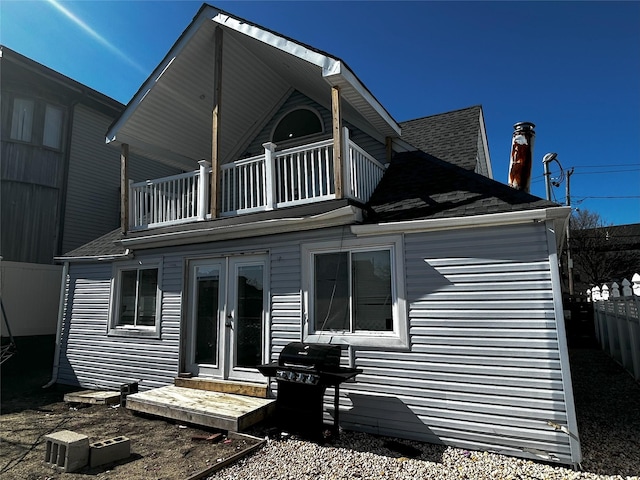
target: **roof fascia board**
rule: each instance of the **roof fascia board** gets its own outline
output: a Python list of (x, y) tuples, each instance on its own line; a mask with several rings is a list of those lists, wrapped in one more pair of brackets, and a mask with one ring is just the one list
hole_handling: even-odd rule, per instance
[(357, 225), (350, 226), (352, 233), (357, 236), (367, 236), (385, 234), (414, 233), (491, 226), (499, 226), (553, 220), (556, 226), (558, 237), (562, 236), (562, 226), (571, 213), (571, 207), (551, 207), (544, 209), (540, 209), (462, 217), (456, 217), (395, 222)]
[(156, 84), (162, 75), (197, 32), (202, 24), (212, 16), (212, 12), (219, 12), (212, 7), (204, 4), (190, 25), (184, 31), (160, 63), (154, 70), (127, 105), (121, 116), (109, 127), (106, 137), (106, 144), (116, 140), (119, 129), (127, 122), (137, 107)]
[(398, 152), (407, 152), (418, 151), (419, 149), (401, 138), (393, 138), (392, 145), (393, 151)]
[(484, 109), (480, 108), (479, 119), (480, 131), (482, 138), (482, 142), (485, 155), (487, 169), (489, 178), (493, 179), (492, 165), (489, 153), (488, 144), (488, 137), (487, 139), (485, 124), (483, 110)]
[(125, 252), (121, 254), (100, 255), (92, 256), (77, 256), (75, 257), (71, 256), (67, 257), (63, 256), (58, 257), (54, 257), (54, 261), (59, 262), (72, 262), (76, 263), (83, 262), (97, 262), (119, 260), (126, 259), (130, 259), (134, 257), (133, 253), (127, 248)]
[(132, 237), (121, 239), (122, 245), (127, 247), (152, 248), (235, 239), (294, 232), (298, 231), (318, 229), (349, 224), (362, 221), (362, 210), (354, 206), (345, 206), (332, 211), (308, 217), (300, 217), (282, 218), (236, 225), (213, 226), (196, 230), (186, 230)]
[(329, 84), (334, 85), (340, 85), (340, 78), (347, 82), (359, 95), (365, 99), (368, 104), (372, 106), (375, 111), (389, 126), (399, 137), (401, 133), (401, 128), (386, 110), (375, 98), (350, 69), (342, 62), (338, 62), (337, 69), (330, 71), (327, 69), (323, 69), (323, 75)]
[(338, 60), (318, 52), (312, 50), (298, 43), (252, 24), (241, 20), (226, 13), (219, 11), (212, 18), (213, 21), (223, 26), (255, 39), (313, 64), (327, 71), (333, 71), (337, 68), (336, 63), (340, 63)]

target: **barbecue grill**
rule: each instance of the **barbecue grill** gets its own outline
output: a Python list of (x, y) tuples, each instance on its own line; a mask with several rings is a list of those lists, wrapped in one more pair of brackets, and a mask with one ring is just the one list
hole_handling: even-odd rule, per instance
[(278, 385), (278, 392), (276, 402), (276, 420), (280, 429), (310, 437), (322, 438), (325, 430), (323, 420), (323, 401), (326, 387), (334, 387), (334, 420), (332, 428), (334, 436), (338, 434), (339, 420), (339, 385), (361, 373), (362, 369), (340, 367), (341, 348), (337, 345), (317, 344), (305, 344), (297, 341), (286, 345), (280, 354), (277, 362), (258, 366), (258, 370), (265, 376), (275, 378)]

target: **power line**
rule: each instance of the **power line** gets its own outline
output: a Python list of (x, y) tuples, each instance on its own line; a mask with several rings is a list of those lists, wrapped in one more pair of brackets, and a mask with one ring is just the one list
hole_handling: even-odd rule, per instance
[[(640, 168), (635, 168), (631, 169), (615, 170), (606, 171), (584, 172), (575, 172), (575, 174), (582, 175), (599, 175), (615, 173), (620, 173), (640, 171)], [(536, 183), (544, 180), (544, 174), (532, 178), (531, 183)], [(558, 178), (557, 182), (561, 182), (562, 172), (560, 172), (558, 176), (553, 178)], [(584, 167), (578, 167), (581, 168), (586, 168)]]
[(585, 175), (599, 175), (612, 173), (631, 172), (636, 171), (640, 171), (640, 168), (635, 168), (633, 169), (614, 170), (606, 171), (586, 172), (576, 172), (576, 174)]
[(593, 196), (577, 197), (583, 199), (581, 200), (588, 199), (629, 199), (640, 198), (640, 195), (631, 195), (629, 196)]
[(624, 163), (620, 164), (614, 164), (592, 165), (581, 165), (574, 168), (581, 168), (579, 169), (588, 168), (600, 168), (619, 167), (636, 166), (640, 166), (640, 163)]

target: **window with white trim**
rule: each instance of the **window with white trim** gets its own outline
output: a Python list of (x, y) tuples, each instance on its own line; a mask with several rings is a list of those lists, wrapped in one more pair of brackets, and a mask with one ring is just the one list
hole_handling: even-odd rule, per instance
[(305, 342), (334, 343), (374, 347), (408, 347), (406, 304), (404, 297), (404, 276), (402, 266), (401, 237), (389, 239), (363, 241), (358, 239), (340, 242), (331, 242), (303, 245), (303, 289), (305, 296)]
[(158, 263), (142, 264), (130, 264), (116, 266), (114, 270), (114, 285), (112, 297), (112, 309), (110, 334), (131, 335), (145, 335), (156, 336), (159, 332), (161, 290), (160, 286), (159, 267)]

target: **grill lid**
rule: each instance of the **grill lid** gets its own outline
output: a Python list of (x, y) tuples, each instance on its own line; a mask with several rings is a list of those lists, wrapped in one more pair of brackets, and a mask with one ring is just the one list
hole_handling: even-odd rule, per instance
[(340, 367), (341, 348), (337, 345), (315, 344), (305, 344), (301, 342), (292, 342), (285, 346), (279, 356), (278, 364), (282, 366), (291, 366), (311, 368), (318, 370), (334, 370)]

